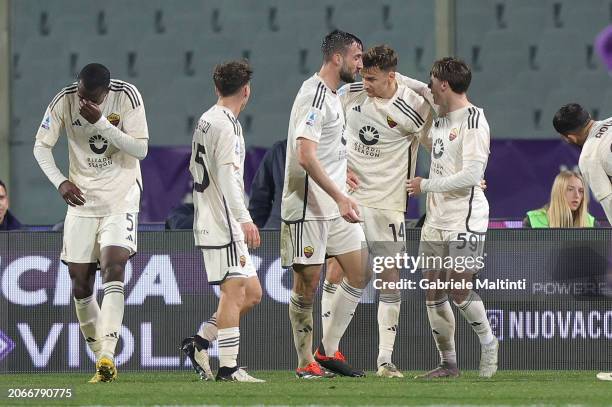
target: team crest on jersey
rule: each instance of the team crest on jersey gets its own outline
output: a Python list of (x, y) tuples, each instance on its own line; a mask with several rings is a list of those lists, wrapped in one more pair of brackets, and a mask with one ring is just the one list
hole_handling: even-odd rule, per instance
[(458, 133), (458, 129), (456, 128), (452, 128), (449, 135), (449, 141), (452, 141), (457, 137)]
[(48, 130), (50, 129), (50, 116), (46, 116), (41, 124), (41, 128)]
[(97, 154), (102, 154), (107, 150), (108, 146), (108, 141), (100, 135), (96, 135), (89, 138), (89, 145), (92, 151)]
[(309, 126), (312, 126), (316, 120), (317, 114), (316, 112), (310, 112), (307, 119), (305, 124)]
[(246, 264), (246, 257), (243, 255), (241, 255), (239, 259), (241, 267), (245, 268), (244, 267)]
[(311, 246), (307, 246), (303, 248), (304, 256), (307, 258), (313, 257), (312, 256), (314, 253), (314, 248)]
[(117, 127), (120, 121), (120, 117), (119, 114), (115, 113), (111, 113), (107, 118), (110, 123), (116, 127)]
[(396, 122), (389, 116), (387, 116), (387, 122), (390, 128), (393, 128), (397, 126), (397, 122)]

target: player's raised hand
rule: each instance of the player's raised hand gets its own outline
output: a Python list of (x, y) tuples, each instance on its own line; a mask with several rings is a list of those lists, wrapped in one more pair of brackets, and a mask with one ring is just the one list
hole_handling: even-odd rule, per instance
[(357, 175), (352, 170), (347, 168), (347, 175), (346, 182), (348, 189), (349, 192), (353, 192), (358, 189), (360, 182), (360, 181)]
[(66, 180), (60, 184), (58, 190), (60, 194), (67, 204), (71, 206), (82, 206), (86, 202), (84, 196), (82, 192), (75, 184), (68, 180)]
[(357, 223), (361, 221), (359, 214), (359, 209), (356, 200), (348, 196), (344, 196), (341, 200), (337, 202), (339, 208), (340, 214), (347, 222), (352, 223)]
[(410, 196), (417, 196), (421, 194), (421, 182), (423, 178), (421, 177), (414, 177), (416, 178), (408, 179), (406, 183), (406, 188), (409, 195)]
[(93, 124), (97, 122), (101, 117), (102, 113), (98, 105), (85, 99), (81, 98), (79, 101), (80, 108), (79, 112), (82, 117), (86, 119), (89, 123)]
[(256, 225), (252, 222), (247, 222), (245, 223), (241, 223), (241, 227), (244, 234), (245, 240), (247, 244), (248, 248), (253, 249), (260, 247), (260, 237), (258, 229)]

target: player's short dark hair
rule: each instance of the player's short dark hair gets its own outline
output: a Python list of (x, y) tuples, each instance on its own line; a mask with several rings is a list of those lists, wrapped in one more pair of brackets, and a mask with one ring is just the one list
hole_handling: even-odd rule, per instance
[(236, 93), (251, 80), (253, 71), (246, 60), (242, 60), (238, 61), (230, 61), (215, 66), (213, 77), (214, 82), (217, 89), (221, 96), (230, 96)]
[(590, 114), (579, 104), (575, 103), (571, 103), (563, 106), (556, 112), (553, 118), (553, 126), (557, 132), (565, 136), (569, 134), (576, 133), (584, 127), (588, 123), (591, 118)]
[(0, 186), (4, 188), (5, 192), (7, 192), (6, 186), (2, 180), (0, 180)]
[(329, 61), (335, 53), (340, 53), (345, 54), (350, 46), (354, 43), (356, 43), (363, 49), (362, 41), (356, 36), (350, 33), (339, 30), (336, 29), (325, 36), (321, 46), (321, 48), (323, 55), (324, 61)]
[(363, 69), (376, 68), (386, 72), (395, 71), (398, 63), (398, 56), (394, 49), (385, 44), (375, 46), (367, 50), (363, 55)]
[(470, 84), (472, 75), (469, 66), (463, 61), (453, 57), (446, 57), (434, 62), (430, 74), (437, 79), (441, 81), (447, 81), (453, 92), (461, 94), (467, 92)]
[(83, 67), (78, 76), (78, 78), (81, 82), (85, 89), (89, 91), (93, 91), (101, 87), (108, 88), (110, 84), (110, 73), (108, 69), (103, 65), (98, 63), (91, 63)]

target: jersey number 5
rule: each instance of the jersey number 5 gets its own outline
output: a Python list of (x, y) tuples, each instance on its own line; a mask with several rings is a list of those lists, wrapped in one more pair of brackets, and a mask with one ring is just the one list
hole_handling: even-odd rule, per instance
[(194, 180), (194, 188), (197, 192), (201, 193), (209, 186), (210, 182), (209, 176), (202, 155), (206, 153), (204, 146), (200, 144), (196, 144), (196, 153), (194, 159), (196, 163), (201, 165), (203, 170), (203, 177), (201, 182), (199, 183)]

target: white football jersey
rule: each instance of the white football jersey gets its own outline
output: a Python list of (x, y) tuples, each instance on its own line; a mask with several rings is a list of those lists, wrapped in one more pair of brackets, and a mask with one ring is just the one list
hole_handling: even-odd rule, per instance
[[(36, 140), (52, 147), (56, 144), (62, 130), (65, 129), (68, 140), (69, 156), (69, 179), (83, 192), (86, 202), (83, 206), (68, 207), (68, 213), (75, 216), (92, 217), (101, 217), (125, 213), (135, 213), (139, 211), (140, 198), (142, 191), (142, 181), (139, 160), (113, 146), (107, 139), (100, 135), (96, 127), (81, 116), (76, 82), (58, 93), (49, 105), (36, 135)], [(128, 135), (138, 139), (149, 139), (144, 106), (139, 92), (134, 85), (113, 78), (110, 83), (110, 89), (103, 103), (99, 106), (103, 115), (109, 122)]]
[[(432, 145), (429, 178), (433, 179), (447, 177), (457, 173), (463, 168), (464, 161), (477, 161), (483, 163), (483, 175), (487, 165), (490, 148), (490, 130), (482, 109), (472, 106), (468, 106), (439, 117), (435, 119), (429, 133)], [(454, 231), (459, 230), (465, 230), (469, 232), (485, 232), (488, 226), (489, 208), (488, 202), (480, 186), (474, 186), (443, 193), (431, 192), (427, 193), (427, 210), (425, 223), (437, 229)]]
[(417, 137), (419, 132), (425, 130), (430, 120), (430, 106), (425, 99), (404, 85), (400, 74), (396, 74), (398, 87), (396, 93), (389, 99), (369, 97), (361, 82), (347, 85), (341, 88), (338, 93), (345, 109), (346, 119), (345, 137), (348, 143), (348, 167), (355, 172), (360, 181), (360, 187), (351, 195), (362, 205), (374, 208), (405, 211), (407, 195), (405, 185), (406, 179), (414, 175), (419, 142)]
[(207, 248), (219, 248), (229, 246), (232, 242), (243, 241), (244, 236), (240, 225), (232, 214), (227, 205), (219, 184), (225, 181), (219, 178), (219, 170), (224, 165), (232, 164), (241, 183), (241, 191), (244, 191), (243, 174), (243, 165), (245, 157), (245, 147), (241, 125), (230, 110), (218, 105), (214, 105), (201, 116), (194, 131), (190, 164), (190, 169), (193, 179), (194, 224), (193, 228), (196, 246)]
[(303, 83), (296, 97), (292, 108), (289, 125), (283, 194), (281, 209), (282, 219), (287, 222), (294, 222), (304, 220), (316, 220), (331, 219), (339, 217), (339, 211), (334, 200), (313, 181), (299, 164), (297, 154), (297, 137), (311, 140), (317, 143), (317, 157), (326, 173), (336, 184), (341, 191), (346, 191), (346, 141), (343, 136), (345, 124), (344, 112), (339, 98), (336, 92), (326, 86), (316, 73)]
[(581, 154), (579, 160), (579, 168), (587, 184), (592, 191), (595, 198), (598, 202), (603, 200), (607, 197), (612, 194), (612, 118), (595, 122), (592, 126), (586, 141), (582, 148)]

